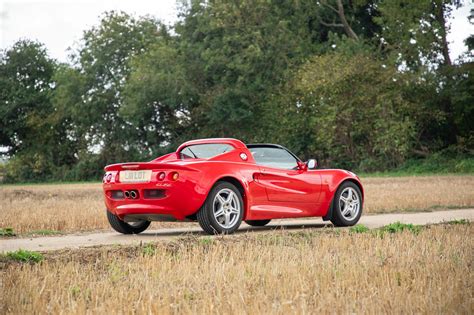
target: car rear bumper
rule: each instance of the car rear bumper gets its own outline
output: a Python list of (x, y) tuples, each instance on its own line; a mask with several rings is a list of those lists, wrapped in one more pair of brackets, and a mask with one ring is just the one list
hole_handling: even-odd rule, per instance
[[(146, 215), (152, 220), (157, 220), (161, 217), (179, 220), (184, 220), (189, 216), (197, 212), (204, 202), (206, 197), (206, 193), (204, 189), (200, 189), (196, 184), (189, 181), (176, 181), (178, 182), (148, 183), (131, 184), (117, 183), (103, 184), (104, 195), (106, 208), (123, 220), (128, 216), (130, 218), (142, 215)], [(120, 197), (120, 193), (124, 195), (127, 192), (135, 191), (137, 195), (136, 199)], [(153, 192), (150, 196), (150, 191)]]

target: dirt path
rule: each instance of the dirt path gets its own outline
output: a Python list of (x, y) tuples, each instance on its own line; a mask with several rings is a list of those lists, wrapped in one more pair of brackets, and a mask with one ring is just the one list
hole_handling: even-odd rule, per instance
[[(199, 227), (191, 227), (189, 228), (181, 228), (154, 230), (146, 231), (139, 235), (123, 235), (113, 232), (86, 234), (73, 234), (51, 237), (29, 238), (0, 239), (0, 252), (14, 251), (20, 249), (40, 251), (46, 251), (70, 248), (76, 248), (101, 245), (124, 244), (129, 244), (154, 241), (167, 241), (175, 239), (186, 234), (199, 235), (204, 235)], [(377, 228), (397, 221), (419, 225), (438, 223), (445, 221), (464, 219), (474, 221), (474, 209), (463, 209), (459, 210), (452, 210), (431, 212), (413, 213), (393, 214), (373, 215), (363, 216), (359, 223), (365, 225), (370, 228)], [(243, 223), (238, 232), (238, 233), (253, 232), (264, 232), (282, 228), (289, 230), (298, 230), (306, 228), (322, 228), (329, 224), (319, 219), (286, 219), (284, 220), (274, 220), (268, 226), (259, 228), (251, 227)]]

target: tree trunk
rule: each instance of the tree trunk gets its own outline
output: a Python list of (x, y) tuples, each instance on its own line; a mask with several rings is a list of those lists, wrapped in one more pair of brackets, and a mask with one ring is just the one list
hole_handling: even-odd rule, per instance
[(342, 0), (337, 0), (337, 9), (333, 6), (327, 3), (327, 1), (321, 1), (321, 4), (330, 9), (334, 12), (337, 13), (338, 17), (341, 22), (342, 23), (330, 23), (323, 21), (320, 17), (319, 22), (323, 25), (329, 27), (338, 27), (343, 28), (345, 32), (348, 37), (357, 41), (359, 40), (358, 36), (357, 35), (353, 30), (347, 20), (345, 16), (344, 8), (342, 2)]
[(357, 35), (353, 30), (349, 24), (345, 16), (344, 9), (342, 2), (342, 0), (337, 0), (338, 12), (339, 17), (346, 33), (348, 36), (349, 37), (357, 41), (359, 40), (358, 36)]
[(445, 18), (444, 13), (445, 13), (444, 6), (441, 0), (436, 4), (436, 19), (440, 25), (441, 33), (441, 40), (442, 52), (444, 60), (444, 64), (451, 67), (452, 63), (449, 54), (449, 49), (447, 39), (447, 31)]

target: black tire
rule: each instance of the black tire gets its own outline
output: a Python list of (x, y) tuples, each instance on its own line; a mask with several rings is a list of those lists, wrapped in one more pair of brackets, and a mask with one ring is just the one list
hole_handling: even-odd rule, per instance
[(267, 220), (248, 220), (244, 222), (248, 224), (248, 225), (257, 227), (262, 226), (264, 226), (268, 224), (271, 220), (269, 219)]
[[(231, 234), (235, 232), (239, 227), (242, 221), (244, 209), (244, 205), (241, 193), (234, 185), (225, 181), (221, 181), (217, 182), (211, 190), (206, 200), (201, 208), (197, 214), (197, 219), (202, 229), (208, 234), (214, 235), (215, 234)], [(230, 189), (237, 197), (240, 209), (240, 211), (237, 215), (237, 218), (235, 222), (231, 227), (227, 228), (221, 226), (217, 220), (214, 215), (214, 204), (217, 193), (218, 193), (225, 189)]]
[[(333, 199), (332, 206), (332, 212), (330, 220), (335, 226), (339, 227), (352, 226), (356, 224), (359, 220), (362, 214), (363, 206), (363, 201), (361, 192), (358, 186), (354, 183), (350, 181), (346, 181), (341, 184), (338, 189)], [(348, 188), (352, 188), (358, 196), (359, 204), (359, 210), (356, 216), (350, 219), (349, 219), (342, 214), (341, 205), (341, 193)]]
[(144, 221), (134, 225), (129, 224), (121, 220), (115, 215), (109, 211), (107, 209), (107, 217), (110, 224), (113, 229), (118, 232), (124, 234), (138, 234), (144, 231), (148, 228), (151, 223), (150, 221)]

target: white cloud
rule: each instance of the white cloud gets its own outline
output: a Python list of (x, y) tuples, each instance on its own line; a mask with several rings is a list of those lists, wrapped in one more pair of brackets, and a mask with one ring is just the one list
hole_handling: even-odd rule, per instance
[(0, 0), (0, 48), (9, 47), (20, 38), (34, 39), (44, 43), (52, 57), (65, 62), (67, 55), (66, 49), (72, 45), (81, 38), (83, 31), (99, 23), (99, 17), (104, 11), (119, 10), (138, 15), (151, 15), (160, 19), (167, 24), (173, 23), (176, 19), (176, 5), (175, 0), (162, 0), (156, 1), (144, 0), (25, 0)]

